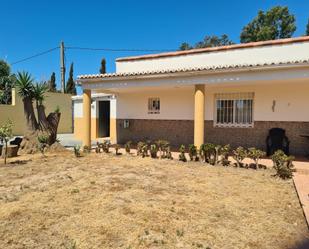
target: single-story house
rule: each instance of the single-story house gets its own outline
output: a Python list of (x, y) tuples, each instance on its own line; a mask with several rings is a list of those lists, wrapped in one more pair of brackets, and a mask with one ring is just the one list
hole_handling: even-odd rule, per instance
[(302, 134), (309, 134), (309, 36), (295, 38), (240, 44), (218, 47), (187, 50), (122, 58), (116, 59), (116, 72), (105, 74), (88, 74), (78, 76), (78, 81), (83, 89), (83, 108), (82, 123), (79, 128), (82, 135), (84, 145), (90, 145), (91, 135), (91, 94), (96, 93), (112, 94), (115, 98), (115, 106), (109, 117), (110, 131), (110, 137), (113, 142), (124, 143), (129, 140), (134, 141), (164, 139), (169, 140), (173, 145), (188, 144), (193, 143), (198, 146), (205, 142), (220, 144), (229, 144), (234, 147), (239, 146), (249, 147), (253, 146), (266, 150), (266, 138), (271, 128), (283, 128), (290, 142), (290, 154), (306, 155), (309, 141)]

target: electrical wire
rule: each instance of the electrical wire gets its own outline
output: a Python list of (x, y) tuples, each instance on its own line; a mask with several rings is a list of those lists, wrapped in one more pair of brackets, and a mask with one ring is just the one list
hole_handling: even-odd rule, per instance
[[(132, 49), (122, 48), (118, 49), (108, 48), (98, 48), (80, 47), (70, 46), (66, 46), (65, 49), (78, 50), (98, 51), (120, 52), (158, 52), (177, 51), (174, 49)], [(58, 46), (42, 52), (41, 52), (25, 58), (19, 60), (12, 63), (10, 64), (13, 65), (32, 59), (43, 55), (44, 55), (53, 51), (60, 48), (59, 46)]]
[(54, 48), (52, 48), (50, 49), (36, 54), (22, 59), (14, 62), (10, 64), (13, 65), (29, 60), (43, 55), (51, 52), (57, 49), (59, 49), (59, 46), (58, 46)]
[(119, 49), (107, 48), (96, 48), (82, 47), (66, 46), (66, 49), (77, 50), (83, 50), (98, 51), (102, 51), (119, 52), (160, 52), (173, 51), (177, 51), (174, 49), (131, 49), (123, 48)]

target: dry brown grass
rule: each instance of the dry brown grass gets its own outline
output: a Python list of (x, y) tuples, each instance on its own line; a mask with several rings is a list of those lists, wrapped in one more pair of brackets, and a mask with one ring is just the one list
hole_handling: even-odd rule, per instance
[[(273, 172), (269, 169), (257, 171), (253, 170), (208, 166), (198, 163), (181, 163), (177, 161), (155, 160), (148, 158), (142, 159), (127, 155), (117, 156), (91, 154), (81, 158), (74, 158), (71, 152), (58, 155), (48, 155), (46, 159), (38, 155), (32, 156), (30, 161), (0, 166), (0, 240), (0, 248), (130, 248), (225, 248), (229, 249), (236, 248), (291, 248), (309, 236), (292, 181), (285, 181), (272, 177)], [(17, 160), (28, 160), (25, 156)]]

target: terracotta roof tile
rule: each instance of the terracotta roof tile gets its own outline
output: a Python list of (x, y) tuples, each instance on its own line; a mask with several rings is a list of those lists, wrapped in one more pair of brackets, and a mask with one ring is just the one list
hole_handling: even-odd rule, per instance
[(147, 59), (155, 59), (157, 58), (168, 57), (186, 55), (209, 52), (218, 51), (230, 50), (237, 49), (248, 48), (264, 46), (279, 45), (294, 43), (309, 41), (309, 36), (305, 36), (301, 37), (291, 38), (266, 41), (255, 42), (238, 44), (216, 47), (205, 48), (195, 49), (180, 51), (170, 52), (155, 54), (143, 55), (139, 56), (135, 56), (120, 58), (116, 59), (117, 62), (126, 61), (142, 60)]
[(165, 74), (168, 73), (168, 74), (175, 73), (184, 72), (207, 71), (217, 71), (229, 69), (249, 68), (256, 67), (272, 66), (281, 65), (300, 64), (305, 63), (303, 64), (309, 63), (309, 59), (304, 59), (306, 60), (300, 60), (290, 61), (282, 62), (284, 61), (278, 62), (261, 63), (253, 64), (240, 64), (228, 65), (210, 66), (200, 67), (188, 68), (184, 68), (164, 70), (151, 71), (135, 72), (110, 73), (106, 74), (92, 74), (80, 75), (76, 78), (79, 80), (84, 79), (91, 79), (108, 78), (121, 77), (140, 76)]

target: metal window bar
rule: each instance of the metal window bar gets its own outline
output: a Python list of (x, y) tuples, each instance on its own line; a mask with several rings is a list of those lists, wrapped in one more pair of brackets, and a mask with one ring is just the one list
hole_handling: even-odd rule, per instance
[(215, 101), (216, 105), (215, 116), (216, 114), (215, 121), (215, 126), (221, 126), (244, 127), (249, 127), (253, 126), (253, 110), (254, 92), (248, 92), (246, 93), (221, 93), (215, 94)]

